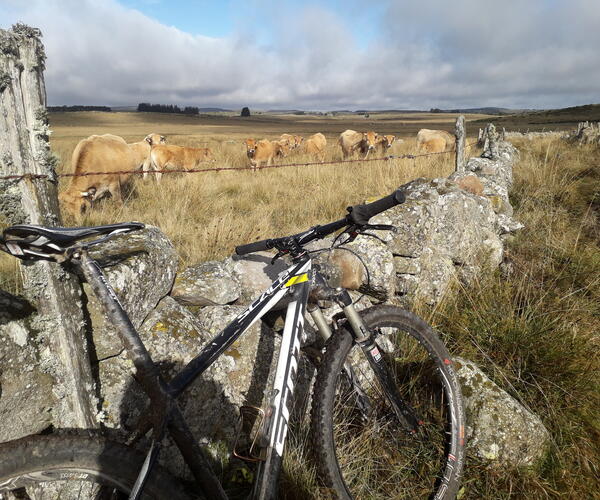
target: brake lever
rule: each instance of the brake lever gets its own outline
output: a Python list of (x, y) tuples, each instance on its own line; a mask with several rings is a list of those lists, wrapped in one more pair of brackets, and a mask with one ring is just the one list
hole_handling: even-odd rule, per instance
[(351, 225), (344, 230), (335, 237), (332, 243), (332, 248), (336, 246), (337, 241), (340, 240), (343, 235), (349, 236), (341, 243), (338, 245), (344, 245), (351, 242), (355, 240), (360, 233), (360, 226), (355, 225)]

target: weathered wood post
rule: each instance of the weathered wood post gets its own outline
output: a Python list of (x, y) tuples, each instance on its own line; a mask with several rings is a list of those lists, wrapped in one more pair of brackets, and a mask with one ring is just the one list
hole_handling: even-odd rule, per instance
[(477, 143), (477, 147), (483, 147), (484, 143), (484, 130), (480, 128), (479, 129)]
[(493, 123), (489, 123), (486, 127), (484, 133), (484, 143), (482, 157), (491, 159), (498, 158), (499, 155), (498, 150), (498, 134), (495, 127)]
[[(0, 219), (7, 224), (28, 223), (54, 226), (60, 223), (57, 196), (57, 184), (54, 158), (50, 151), (45, 88), (43, 75), (45, 56), (40, 30), (17, 23), (11, 30), (0, 30), (0, 176), (13, 175), (25, 175), (30, 177), (0, 180)], [(40, 262), (30, 266), (22, 266), (25, 294), (38, 310), (36, 324), (40, 326), (42, 341), (47, 347), (44, 362), (48, 365), (46, 370), (54, 379), (53, 391), (56, 400), (52, 412), (53, 423), (62, 427), (96, 427), (96, 404), (94, 380), (91, 373), (81, 296), (81, 288), (76, 278), (56, 264)], [(34, 175), (48, 176), (38, 178)]]
[(465, 140), (466, 134), (465, 123), (465, 119), (463, 115), (461, 115), (456, 119), (455, 129), (456, 145), (455, 172), (465, 172)]

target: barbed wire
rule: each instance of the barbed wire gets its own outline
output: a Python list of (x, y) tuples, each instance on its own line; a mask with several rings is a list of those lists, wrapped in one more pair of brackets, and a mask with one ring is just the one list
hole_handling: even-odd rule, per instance
[[(0, 176), (0, 180), (23, 180), (50, 179), (54, 181), (58, 178), (112, 175), (138, 175), (158, 173), (162, 174), (183, 173), (201, 173), (227, 171), (253, 171), (267, 169), (293, 167), (316, 166), (383, 161), (410, 159), (414, 160), (421, 157), (455, 153), (455, 151), (444, 151), (438, 152), (415, 154), (389, 155), (383, 157), (334, 160), (322, 162), (301, 162), (267, 165), (256, 167), (249, 166), (245, 167), (219, 167), (187, 169), (152, 170), (144, 171), (143, 169), (102, 172), (58, 173), (53, 175), (47, 174), (17, 174)], [(472, 143), (465, 145), (465, 150), (478, 143), (473, 141)]]

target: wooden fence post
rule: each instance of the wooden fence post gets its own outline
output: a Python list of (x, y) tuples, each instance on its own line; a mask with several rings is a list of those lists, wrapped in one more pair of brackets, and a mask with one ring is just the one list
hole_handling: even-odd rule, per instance
[[(25, 223), (55, 226), (60, 223), (54, 158), (50, 151), (45, 87), (43, 75), (45, 56), (40, 30), (16, 23), (11, 30), (0, 30), (0, 175), (42, 174), (50, 178), (0, 180), (0, 218), (7, 224)], [(63, 427), (97, 427), (95, 385), (90, 365), (79, 281), (59, 265), (46, 262), (39, 262), (30, 266), (22, 266), (25, 293), (37, 310), (37, 322), (41, 330), (41, 337), (48, 346), (50, 353), (44, 360), (55, 381), (53, 392), (56, 396), (53, 419), (54, 424)]]
[(456, 145), (456, 149), (455, 172), (465, 172), (465, 138), (466, 134), (465, 123), (465, 119), (463, 115), (461, 115), (456, 119), (455, 129)]

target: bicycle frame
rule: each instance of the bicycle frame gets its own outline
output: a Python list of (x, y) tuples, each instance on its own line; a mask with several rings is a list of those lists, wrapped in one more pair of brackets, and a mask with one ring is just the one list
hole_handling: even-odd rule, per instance
[(277, 491), (277, 479), (280, 471), (298, 365), (300, 341), (308, 299), (311, 274), (311, 260), (307, 255), (301, 257), (278, 277), (255, 301), (230, 324), (218, 334), (168, 383), (162, 379), (157, 368), (113, 290), (96, 262), (82, 249), (75, 254), (73, 262), (80, 269), (101, 303), (105, 313), (116, 327), (126, 350), (136, 369), (136, 378), (150, 399), (149, 421), (141, 421), (138, 426), (139, 435), (145, 434), (153, 427), (152, 442), (146, 458), (130, 497), (135, 500), (140, 497), (145, 482), (157, 458), (165, 431), (168, 430), (197, 481), (209, 498), (226, 498), (225, 494), (193, 436), (174, 400), (226, 350), (237, 339), (286, 295), (292, 295), (288, 306), (273, 388), (267, 395), (273, 399), (267, 401), (268, 443), (265, 460), (259, 466), (253, 497), (259, 499), (275, 498)]

